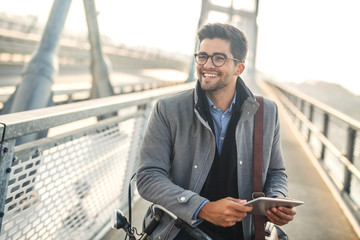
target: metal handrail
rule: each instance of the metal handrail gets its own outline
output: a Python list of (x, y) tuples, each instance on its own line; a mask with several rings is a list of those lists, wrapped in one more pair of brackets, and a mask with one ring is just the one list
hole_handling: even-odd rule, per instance
[[(324, 144), (346, 167), (346, 168), (360, 180), (360, 170), (356, 168), (344, 154), (318, 129), (300, 110), (298, 110), (296, 106), (286, 99), (283, 95), (279, 94), (278, 96), (282, 103), (296, 115), (301, 121), (303, 123), (316, 135), (323, 145)], [(313, 104), (322, 109), (327, 113), (347, 123), (352, 126), (360, 123), (353, 119), (349, 120), (347, 116), (342, 113), (340, 114), (344, 116), (332, 115), (337, 112), (339, 112), (330, 107), (323, 104)], [(297, 93), (297, 97), (301, 95), (304, 97), (304, 95)], [(289, 87), (285, 90), (290, 92)], [(282, 87), (281, 89), (283, 90), (286, 88)], [(310, 102), (314, 100), (306, 100)], [(323, 109), (327, 107), (327, 110)]]
[[(53, 101), (55, 105), (80, 101), (90, 100), (90, 94), (91, 88), (90, 87), (86, 88), (82, 88), (72, 89), (61, 90), (61, 89), (53, 91)], [(119, 94), (137, 92), (163, 87), (167, 87), (173, 85), (181, 84), (181, 82), (174, 82), (155, 81), (157, 82), (145, 83), (133, 83), (119, 84), (113, 85), (114, 91), (115, 91), (115, 95)], [(0, 103), (5, 103), (10, 97), (13, 93), (0, 93)], [(87, 96), (73, 98), (73, 96), (78, 93), (83, 93)], [(58, 96), (67, 96), (66, 100), (57, 99)], [(1, 112), (1, 106), (0, 108), (0, 114)]]
[[(2, 115), (0, 122), (4, 125), (0, 125), (0, 139), (5, 140), (13, 139), (25, 135), (38, 132), (44, 130), (61, 125), (95, 116), (111, 113), (125, 107), (146, 103), (154, 99), (188, 89), (195, 87), (193, 82), (185, 84), (162, 88), (154, 90), (127, 94), (108, 97), (67, 104), (34, 110)], [(3, 134), (6, 127), (6, 133), (4, 136)]]
[[(278, 82), (270, 81), (258, 82), (264, 89), (268, 90), (283, 108), (293, 117), (293, 121), (298, 123), (299, 130), (302, 134), (310, 147), (309, 149), (325, 172), (332, 185), (339, 195), (349, 211), (359, 224), (360, 222), (360, 201), (356, 189), (360, 183), (360, 169), (356, 166), (360, 161), (358, 153), (360, 152), (360, 122), (339, 111), (304, 94), (290, 88)], [(340, 147), (335, 145), (334, 140), (328, 134), (331, 129), (329, 126), (330, 123), (337, 123), (344, 127), (338, 129), (345, 135), (343, 141), (347, 144)], [(313, 115), (315, 110), (321, 113), (322, 121), (321, 126), (318, 118), (317, 126)], [(344, 172), (340, 172), (337, 168), (336, 160), (344, 167)], [(305, 113), (305, 105), (307, 106), (308, 116)], [(327, 156), (327, 151), (333, 156)], [(344, 152), (339, 149), (345, 147)], [(312, 142), (313, 136), (316, 142)], [(314, 145), (317, 141), (320, 145)], [(322, 147), (316, 151), (316, 147)]]
[(283, 84), (278, 82), (270, 81), (266, 81), (267, 83), (272, 85), (279, 89), (292, 95), (300, 99), (302, 99), (309, 103), (315, 107), (320, 109), (326, 113), (344, 122), (350, 126), (356, 129), (360, 130), (360, 121), (358, 121), (343, 113), (321, 102), (316, 99), (309, 96), (305, 94), (290, 88)]
[[(103, 50), (105, 54), (112, 58), (123, 57), (127, 57), (137, 59), (141, 59), (153, 62), (154, 58), (159, 61), (162, 60), (166, 62), (171, 62), (175, 68), (183, 69), (189, 65), (191, 58), (189, 55), (175, 54), (154, 48), (150, 47), (142, 48), (136, 48), (123, 44), (119, 45), (109, 43), (104, 45)], [(7, 50), (6, 52), (10, 53), (14, 52), (20, 54), (31, 54), (33, 51), (35, 46), (40, 40), (41, 36), (34, 33), (25, 33), (12, 30), (4, 29), (0, 27), (0, 34), (3, 38), (1, 41), (3, 46), (3, 50)], [(82, 39), (74, 39), (60, 38), (60, 49), (59, 54), (68, 57), (68, 55), (75, 56), (77, 52), (79, 57), (83, 57), (87, 60), (88, 56), (82, 56), (83, 52), (87, 53), (90, 48), (89, 42), (83, 42)], [(71, 49), (70, 53), (67, 54), (67, 49)], [(10, 40), (11, 44), (7, 44)]]

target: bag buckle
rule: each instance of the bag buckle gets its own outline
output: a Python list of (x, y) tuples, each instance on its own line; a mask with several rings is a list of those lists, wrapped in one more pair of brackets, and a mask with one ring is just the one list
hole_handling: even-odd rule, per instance
[(262, 192), (253, 192), (252, 195), (252, 199), (255, 199), (259, 197), (265, 197), (265, 194)]

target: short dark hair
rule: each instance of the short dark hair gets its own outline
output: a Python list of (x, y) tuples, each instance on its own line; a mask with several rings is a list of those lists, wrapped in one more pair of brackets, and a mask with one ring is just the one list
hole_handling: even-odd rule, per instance
[(197, 33), (200, 43), (207, 38), (211, 39), (218, 38), (230, 41), (230, 50), (234, 57), (234, 58), (238, 59), (242, 62), (245, 62), (246, 57), (248, 49), (248, 42), (246, 37), (244, 33), (237, 28), (229, 24), (215, 23), (210, 23), (203, 26)]

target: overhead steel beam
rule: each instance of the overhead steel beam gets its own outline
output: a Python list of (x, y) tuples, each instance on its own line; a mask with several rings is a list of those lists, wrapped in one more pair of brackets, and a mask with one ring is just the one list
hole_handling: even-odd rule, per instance
[(92, 83), (91, 98), (107, 97), (108, 96), (114, 95), (109, 76), (109, 68), (110, 62), (107, 58), (103, 53), (102, 50), (100, 37), (95, 4), (94, 0), (84, 0), (84, 4), (86, 15), (87, 23), (89, 34), (89, 39), (91, 47), (91, 63)]
[(232, 11), (231, 10), (232, 15), (238, 15), (242, 17), (251, 19), (256, 17), (256, 13), (254, 12), (247, 11), (236, 9), (234, 9), (231, 5), (231, 8), (217, 5), (210, 3), (208, 5), (208, 11), (212, 11), (221, 12), (229, 14), (230, 10), (229, 12), (230, 8)]
[[(201, 12), (200, 15), (198, 23), (197, 30), (200, 29), (203, 24), (207, 21), (208, 15), (209, 10), (208, 12), (209, 1), (207, 0), (202, 0)], [(195, 59), (193, 56), (192, 61), (192, 63), (191, 63), (189, 72), (188, 77), (189, 78), (185, 81), (187, 82), (190, 82), (195, 81), (194, 75), (195, 73)], [(195, 41), (194, 52), (195, 53), (197, 52), (199, 44), (199, 41), (197, 37), (196, 37)]]
[(71, 0), (55, 0), (50, 14), (40, 43), (35, 53), (25, 68), (22, 81), (17, 88), (17, 89), (12, 100), (11, 106), (9, 109), (9, 113), (17, 112), (46, 107), (48, 106), (51, 99), (51, 88), (54, 80), (54, 76), (58, 73), (58, 63), (56, 57), (56, 53), (58, 49), (58, 44), (70, 6)]
[[(233, 16), (239, 16), (243, 19), (247, 19), (246, 20), (251, 23), (245, 27), (251, 31), (247, 33), (249, 44), (249, 55), (248, 59), (249, 63), (249, 72), (248, 70), (249, 77), (248, 77), (251, 81), (255, 81), (255, 75), (256, 71), (255, 69), (257, 42), (257, 34), (258, 30), (257, 21), (259, 2), (259, 0), (253, 0), (255, 5), (254, 11), (247, 11), (238, 9), (234, 9), (233, 4), (233, 0), (231, 2), (231, 6), (229, 7), (221, 6), (213, 4), (210, 0), (202, 0), (201, 12), (198, 23), (198, 29), (200, 29), (206, 22), (210, 11), (220, 12), (223, 13), (228, 14), (229, 22), (233, 22)], [(195, 81), (195, 76), (194, 78), (195, 70), (195, 62), (194, 57), (192, 63), (189, 69), (189, 73), (188, 77), (187, 82)], [(194, 53), (197, 51), (199, 44), (198, 39), (196, 39)]]

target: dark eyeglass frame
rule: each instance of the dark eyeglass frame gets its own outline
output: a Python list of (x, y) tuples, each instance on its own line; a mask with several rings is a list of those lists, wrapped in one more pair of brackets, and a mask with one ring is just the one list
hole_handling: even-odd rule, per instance
[[(233, 60), (239, 62), (243, 62), (237, 59), (228, 57), (226, 54), (222, 53), (216, 53), (212, 55), (208, 55), (207, 53), (195, 53), (194, 55), (196, 63), (200, 65), (205, 65), (208, 61), (209, 58), (211, 58), (212, 64), (217, 67), (220, 67), (224, 65), (227, 59)], [(215, 64), (214, 61), (214, 57), (216, 56), (221, 56), (225, 58), (224, 62), (220, 65)], [(203, 63), (199, 63), (197, 58), (198, 58), (199, 55), (203, 55), (206, 56), (206, 61)]]

